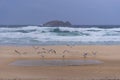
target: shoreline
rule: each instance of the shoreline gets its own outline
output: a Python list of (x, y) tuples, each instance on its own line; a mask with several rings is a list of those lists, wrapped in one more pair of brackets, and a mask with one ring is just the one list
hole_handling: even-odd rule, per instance
[(0, 44), (0, 46), (120, 46), (120, 44), (56, 44), (52, 45), (54, 44), (46, 45), (38, 45), (40, 44), (36, 45), (37, 44), (31, 45), (32, 44), (28, 45), (24, 44), (25, 45), (21, 44), (20, 45), (18, 44)]

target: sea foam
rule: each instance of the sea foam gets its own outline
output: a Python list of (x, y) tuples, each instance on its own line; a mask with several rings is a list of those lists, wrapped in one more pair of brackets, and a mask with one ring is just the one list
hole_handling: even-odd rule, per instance
[(0, 30), (0, 44), (27, 44), (25, 45), (32, 44), (44, 44), (42, 45), (47, 44), (57, 44), (59, 42), (60, 44), (64, 43), (62, 44), (67, 44), (71, 43), (76, 44), (102, 44), (100, 43), (105, 44), (119, 44), (120, 40), (120, 28), (103, 28), (93, 27), (87, 28), (83, 28), (77, 27), (79, 28), (69, 27), (48, 27), (32, 26), (24, 26), (22, 27), (1, 27)]

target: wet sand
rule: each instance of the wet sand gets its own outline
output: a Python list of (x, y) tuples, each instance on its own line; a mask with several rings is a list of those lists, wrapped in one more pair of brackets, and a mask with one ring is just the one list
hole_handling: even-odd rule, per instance
[(62, 60), (58, 59), (60, 60), (18, 60), (11, 63), (8, 65), (19, 66), (46, 66), (44, 67), (49, 66), (59, 66), (57, 67), (62, 66), (76, 66), (89, 65), (102, 64), (103, 62), (102, 61), (94, 60), (64, 60), (60, 59)]
[[(120, 46), (112, 45), (108, 46), (38, 46), (0, 46), (0, 80), (15, 80), (13, 79), (20, 80), (120, 80)], [(61, 59), (70, 60), (85, 60), (83, 59), (90, 60), (96, 60), (104, 62), (103, 64), (88, 65), (74, 66), (20, 66), (8, 65), (18, 60), (42, 60), (44, 57), (44, 60), (63, 60)], [(84, 56), (85, 53), (87, 53), (87, 56)]]

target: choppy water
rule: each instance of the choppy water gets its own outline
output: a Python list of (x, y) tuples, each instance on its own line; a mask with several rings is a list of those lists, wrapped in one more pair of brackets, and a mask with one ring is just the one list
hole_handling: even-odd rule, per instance
[(76, 28), (72, 27), (48, 27), (32, 26), (19, 26), (11, 27), (13, 26), (7, 27), (2, 26), (1, 28), (0, 26), (0, 44), (15, 45), (45, 45), (66, 44), (120, 44), (120, 27), (118, 27), (114, 28), (114, 26), (111, 28), (106, 28), (104, 25), (104, 28), (96, 27), (81, 28), (81, 27)]

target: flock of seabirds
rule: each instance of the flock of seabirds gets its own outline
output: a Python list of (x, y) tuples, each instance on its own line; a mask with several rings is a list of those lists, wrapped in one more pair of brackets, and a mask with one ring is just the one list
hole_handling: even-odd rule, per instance
[[(42, 48), (42, 50), (43, 51), (38, 51), (39, 49), (39, 46), (32, 46), (34, 50), (36, 50), (37, 52), (38, 50), (37, 54), (41, 54), (41, 58), (44, 59), (45, 58), (44, 54), (57, 54), (57, 51), (53, 49), (50, 49)], [(64, 60), (66, 56), (65, 57), (65, 53), (72, 53), (72, 52), (68, 50), (65, 50), (61, 53), (63, 53), (62, 56), (63, 61)], [(14, 50), (15, 53), (19, 55), (26, 54), (27, 54), (27, 52), (23, 52), (23, 53), (17, 50)], [(89, 53), (85, 52), (82, 54), (82, 55), (84, 59), (86, 59)], [(92, 52), (92, 55), (95, 56), (97, 55), (97, 52)], [(69, 46), (71, 48), (73, 47), (69, 45), (66, 46)]]

